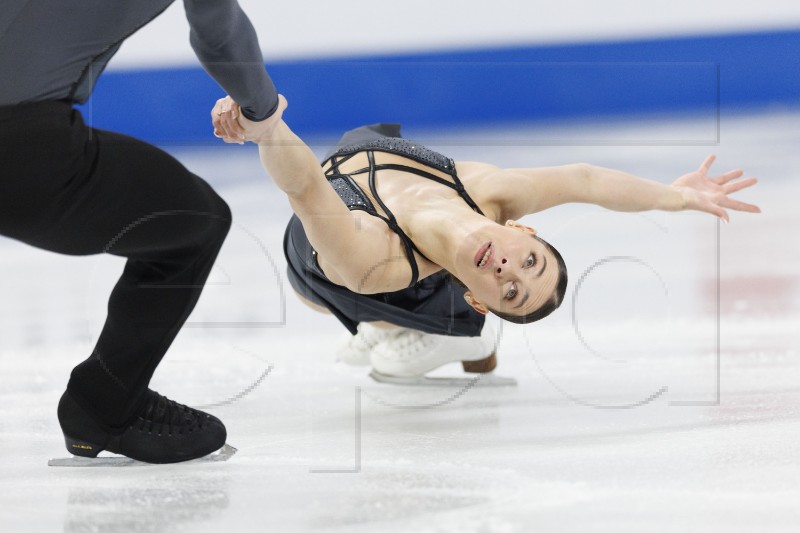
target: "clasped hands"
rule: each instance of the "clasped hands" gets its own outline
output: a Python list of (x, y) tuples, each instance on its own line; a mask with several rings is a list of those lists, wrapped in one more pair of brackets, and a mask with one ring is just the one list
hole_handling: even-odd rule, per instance
[(275, 112), (265, 120), (257, 122), (247, 119), (241, 112), (240, 106), (229, 96), (219, 99), (211, 111), (212, 122), (214, 129), (214, 135), (227, 143), (234, 143), (243, 144), (248, 141), (258, 143), (270, 140), (275, 129), (282, 120), (282, 115), (288, 104), (283, 95), (278, 95), (278, 106)]

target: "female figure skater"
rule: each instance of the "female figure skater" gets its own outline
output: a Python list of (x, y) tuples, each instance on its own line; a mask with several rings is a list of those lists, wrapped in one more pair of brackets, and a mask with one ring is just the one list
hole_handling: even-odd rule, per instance
[[(756, 184), (756, 178), (739, 179), (744, 173), (738, 169), (713, 178), (707, 176), (715, 156), (709, 156), (698, 169), (666, 185), (614, 170), (581, 164), (542, 168), (504, 169), (480, 162), (457, 162), (399, 136), (399, 126), (382, 124), (359, 128), (346, 134), (320, 165), (311, 150), (279, 119), (269, 131), (257, 131), (229, 96), (218, 101), (211, 113), (216, 134), (228, 142), (240, 142), (241, 136), (258, 144), (263, 167), (285, 193), (295, 214), (289, 222), (284, 243), (290, 282), (300, 298), (316, 309), (332, 313), (357, 337), (340, 357), (351, 362), (369, 358), (377, 377), (417, 377), (450, 361), (461, 361), (468, 372), (490, 372), (496, 364), (493, 335), (482, 326), (488, 311), (515, 323), (529, 323), (547, 316), (562, 303), (567, 283), (566, 266), (557, 250), (516, 219), (566, 202), (592, 203), (615, 211), (698, 210), (729, 220), (726, 209), (759, 213), (759, 207), (731, 199), (729, 194)], [(286, 100), (280, 95), (277, 117), (286, 109)]]

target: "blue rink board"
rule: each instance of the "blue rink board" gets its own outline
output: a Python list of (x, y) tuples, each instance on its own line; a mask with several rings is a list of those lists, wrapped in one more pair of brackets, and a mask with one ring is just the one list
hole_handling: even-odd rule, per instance
[[(800, 31), (786, 31), (573, 45), (501, 48), (452, 52), (269, 63), (268, 69), (279, 90), (289, 98), (291, 125), (301, 135), (329, 135), (360, 124), (383, 121), (400, 122), (412, 127), (445, 127), (513, 124), (522, 122), (694, 111), (714, 113), (776, 105), (793, 106), (800, 103)], [(106, 72), (99, 80), (93, 98), (83, 107), (88, 120), (96, 127), (115, 130), (160, 143), (194, 143), (214, 140), (210, 135), (209, 109), (224, 92), (198, 67)]]

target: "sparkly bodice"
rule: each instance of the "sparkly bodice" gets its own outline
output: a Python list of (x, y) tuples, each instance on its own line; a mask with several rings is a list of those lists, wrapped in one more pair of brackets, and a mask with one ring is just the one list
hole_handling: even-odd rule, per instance
[[(434, 181), (455, 190), (462, 199), (475, 211), (482, 214), (478, 206), (467, 193), (457, 175), (453, 160), (420, 144), (398, 137), (381, 137), (343, 146), (337, 149), (323, 162), (323, 166), (330, 162), (330, 166), (326, 171), (326, 177), (333, 188), (350, 210), (362, 210), (381, 219), (401, 238), (412, 273), (411, 285), (417, 284), (419, 271), (413, 252), (425, 257), (400, 227), (395, 217), (378, 195), (376, 184), (376, 174), (382, 170), (392, 170), (406, 172)], [(403, 164), (375, 164), (375, 152), (386, 152), (405, 157), (430, 168), (444, 173), (451, 178), (452, 182), (425, 170)], [(347, 173), (341, 173), (339, 166), (359, 153), (366, 153), (369, 163), (368, 167)], [(352, 175), (369, 173), (368, 181), (371, 194), (381, 211), (380, 212), (358, 184), (353, 180)]]

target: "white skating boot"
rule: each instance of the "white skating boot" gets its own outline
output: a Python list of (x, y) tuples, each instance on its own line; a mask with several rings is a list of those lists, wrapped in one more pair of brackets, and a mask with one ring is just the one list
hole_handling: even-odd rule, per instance
[(344, 342), (340, 345), (336, 352), (337, 360), (349, 365), (358, 366), (370, 366), (370, 354), (373, 348), (379, 343), (394, 337), (405, 331), (410, 331), (405, 328), (384, 328), (373, 326), (371, 323), (363, 322), (358, 325), (358, 331), (357, 335), (348, 335)]
[[(414, 330), (406, 329), (399, 334), (379, 342), (372, 349), (370, 359), (373, 369), (370, 376), (378, 382), (411, 385), (446, 385), (461, 386), (467, 384), (496, 385), (516, 385), (516, 380), (494, 376), (492, 372), (496, 366), (496, 336), (494, 328), (487, 321), (479, 337), (460, 337), (430, 334)], [(437, 378), (424, 376), (429, 372), (451, 362), (461, 362), (465, 372), (477, 375), (467, 378)]]

